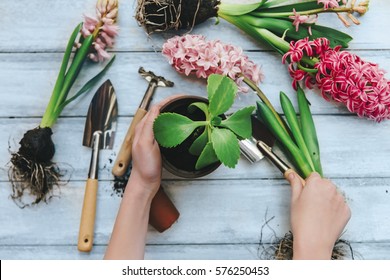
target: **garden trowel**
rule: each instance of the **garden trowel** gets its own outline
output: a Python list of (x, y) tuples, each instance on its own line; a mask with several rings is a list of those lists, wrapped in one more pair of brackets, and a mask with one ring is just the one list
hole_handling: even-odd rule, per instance
[(116, 127), (118, 111), (115, 91), (110, 80), (106, 80), (97, 91), (90, 104), (86, 120), (83, 141), (83, 145), (92, 148), (92, 153), (88, 177), (86, 184), (84, 199), (81, 217), (78, 242), (78, 247), (79, 251), (88, 252), (92, 249), (93, 242), (97, 195), (98, 183), (98, 171), (99, 149), (112, 149)]
[[(241, 153), (247, 158), (250, 163), (255, 163), (263, 159), (265, 155), (280, 171), (281, 171), (285, 178), (292, 172), (297, 173), (276, 154), (272, 151), (272, 147), (275, 142), (275, 138), (266, 126), (258, 119), (254, 116), (252, 116), (252, 137), (248, 139), (241, 140), (239, 143)], [(304, 186), (305, 181), (301, 178), (302, 182)]]

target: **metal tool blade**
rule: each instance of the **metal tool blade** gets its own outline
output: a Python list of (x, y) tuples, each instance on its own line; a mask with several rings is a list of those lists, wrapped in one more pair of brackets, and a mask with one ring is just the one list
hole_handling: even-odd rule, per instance
[(252, 115), (251, 119), (252, 123), (252, 137), (248, 139), (241, 140), (239, 143), (241, 153), (252, 163), (258, 162), (264, 158), (263, 154), (258, 148), (256, 144), (258, 140), (262, 141), (272, 148), (275, 142), (275, 138), (269, 130), (257, 117)]
[(91, 102), (89, 107), (85, 125), (83, 141), (83, 146), (92, 147), (93, 143), (93, 136), (95, 132), (101, 132), (99, 144), (99, 149), (112, 149), (116, 130), (118, 110), (117, 101), (115, 91), (110, 80), (106, 80), (99, 88), (95, 94)]

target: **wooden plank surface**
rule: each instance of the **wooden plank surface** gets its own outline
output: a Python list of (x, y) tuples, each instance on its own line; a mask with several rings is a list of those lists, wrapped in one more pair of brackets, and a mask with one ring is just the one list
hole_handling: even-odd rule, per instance
[[(81, 145), (86, 112), (95, 89), (65, 109), (62, 116), (54, 127), (54, 139), (57, 150), (54, 160), (71, 174), (68, 182), (48, 203), (20, 210), (10, 198), (11, 188), (8, 178), (8, 163), (11, 151), (17, 150), (19, 140), (25, 131), (38, 125), (52, 90), (68, 37), (76, 24), (82, 20), (82, 13), (94, 13), (95, 0), (77, 1), (2, 0), (0, 7), (0, 38), (0, 117), (0, 259), (102, 259), (121, 199), (113, 190), (112, 165), (125, 133), (147, 86), (137, 73), (138, 67), (143, 66), (175, 82), (175, 88), (157, 90), (154, 104), (173, 94), (181, 93), (205, 96), (205, 81), (184, 77), (174, 72), (159, 52), (164, 41), (175, 33), (148, 37), (133, 18), (135, 1), (120, 1), (119, 18), (120, 34), (114, 49), (117, 59), (105, 77), (113, 82), (119, 102), (119, 121), (114, 149), (101, 152), (99, 173), (100, 181), (94, 250), (89, 254), (78, 253), (76, 246), (79, 222), (86, 178), (90, 159), (90, 150)], [(214, 173), (197, 180), (183, 180), (163, 171), (163, 185), (181, 213), (180, 220), (162, 235), (149, 227), (146, 254), (146, 259), (258, 259), (261, 229), (267, 219), (275, 217), (263, 231), (265, 242), (270, 242), (274, 231), (280, 237), (289, 230), (289, 188), (279, 173), (267, 160), (251, 166), (243, 157), (235, 170), (221, 167)], [(324, 101), (317, 90), (311, 90), (309, 95), (320, 141), (325, 175), (333, 180), (346, 195), (352, 211), (352, 218), (343, 237), (351, 243), (358, 259), (390, 259), (390, 219), (388, 214), (390, 210), (390, 125), (389, 121), (378, 124), (352, 115), (343, 107)], [(213, 18), (192, 31), (210, 38), (240, 45), (252, 60), (261, 65), (266, 77), (261, 87), (278, 110), (278, 92), (283, 90), (296, 102), (295, 94), (291, 88), (286, 66), (280, 63), (280, 56), (263, 45), (256, 42), (223, 20), (216, 26)], [(349, 49), (368, 61), (375, 62), (388, 71), (390, 67), (390, 38), (381, 33), (385, 27), (390, 25), (390, 2), (383, 0), (371, 1), (370, 10), (361, 20), (362, 24), (348, 29), (332, 16), (321, 17), (320, 22), (351, 34), (354, 38)], [(88, 64), (82, 72), (75, 88), (79, 87), (103, 66)], [(249, 93), (236, 99), (233, 110), (256, 102), (257, 96)]]
[[(207, 244), (195, 245), (183, 245), (172, 244), (168, 245), (146, 245), (145, 260), (218, 260), (222, 259), (231, 260), (249, 260), (264, 259), (264, 249), (257, 244), (226, 244), (211, 245)], [(0, 252), (8, 258), (6, 259), (27, 260), (31, 259), (54, 260), (100, 260), (104, 254), (107, 246), (96, 245), (91, 253), (87, 254), (78, 252), (76, 245), (64, 246), (52, 246), (48, 245), (40, 246), (24, 246), (0, 246)], [(353, 259), (360, 260), (389, 260), (390, 243), (351, 243), (353, 254)], [(352, 259), (349, 254), (347, 259)]]

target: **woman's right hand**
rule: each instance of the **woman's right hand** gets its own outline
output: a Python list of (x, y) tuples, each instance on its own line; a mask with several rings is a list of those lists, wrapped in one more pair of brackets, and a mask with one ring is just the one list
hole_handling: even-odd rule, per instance
[(346, 203), (343, 195), (339, 193), (335, 185), (329, 180), (321, 178), (318, 173), (313, 173), (307, 178), (305, 187), (303, 186), (297, 174), (292, 172), (287, 178), (290, 183), (292, 191), (291, 200), (291, 225), (293, 236), (293, 259), (331, 259), (332, 252), (335, 243), (342, 233), (351, 216), (351, 211)]

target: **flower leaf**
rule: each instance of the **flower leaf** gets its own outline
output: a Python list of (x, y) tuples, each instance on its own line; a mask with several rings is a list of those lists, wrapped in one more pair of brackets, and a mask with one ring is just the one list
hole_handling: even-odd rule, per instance
[(233, 131), (234, 133), (243, 138), (248, 138), (250, 137), (252, 133), (251, 118), (251, 114), (255, 108), (255, 106), (251, 106), (240, 109), (236, 112), (227, 119), (222, 121), (221, 126), (229, 129)]
[[(235, 97), (237, 91), (237, 87), (234, 81), (229, 78), (225, 76), (218, 75), (210, 75), (208, 82), (209, 106), (209, 111), (212, 116), (216, 116), (220, 115), (224, 113), (233, 105)], [(215, 76), (221, 76), (219, 77), (213, 77)]]
[(235, 16), (245, 14), (250, 12), (258, 8), (264, 3), (268, 0), (262, 0), (254, 3), (246, 4), (233, 4), (222, 2), (219, 6), (218, 13)]
[(295, 1), (291, 4), (286, 4), (286, 0), (277, 0), (275, 1), (269, 1), (260, 7), (258, 10), (273, 13), (277, 13), (290, 12), (294, 9), (298, 12), (310, 10), (314, 9), (318, 9), (320, 6), (317, 0), (303, 0)]
[(214, 128), (211, 134), (211, 138), (215, 152), (219, 160), (227, 167), (234, 168), (238, 161), (240, 154), (240, 150), (238, 140), (234, 133), (227, 129), (221, 128)]
[(58, 107), (54, 113), (55, 115), (57, 114), (59, 115), (66, 106), (71, 102), (87, 91), (89, 91), (100, 79), (107, 71), (110, 67), (114, 61), (116, 56), (114, 55), (113, 55), (109, 62), (105, 65), (103, 69), (86, 83), (78, 92), (58, 106)]
[(215, 162), (218, 162), (219, 160), (216, 155), (215, 150), (214, 152), (213, 146), (211, 142), (208, 142), (206, 146), (204, 148), (196, 163), (195, 169), (198, 170), (203, 168)]
[(202, 134), (194, 141), (189, 149), (189, 152), (194, 155), (199, 156), (202, 152), (202, 151), (205, 147), (208, 141), (208, 130), (209, 129), (205, 128)]
[(153, 128), (155, 137), (158, 143), (162, 146), (168, 148), (174, 147), (180, 144), (191, 135), (194, 130), (198, 127), (204, 125), (205, 123), (201, 121), (194, 121), (184, 116), (174, 113), (163, 113), (158, 116), (154, 122)]

